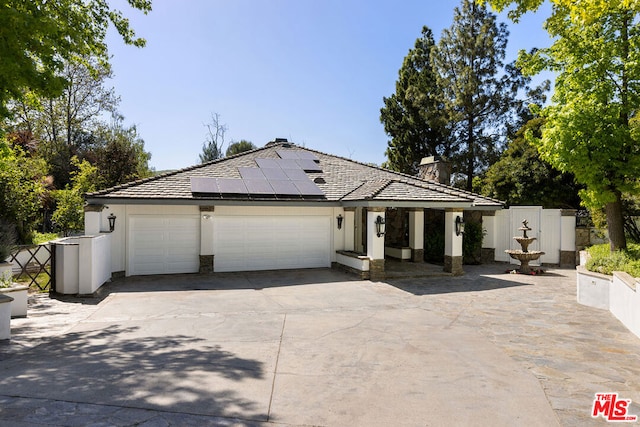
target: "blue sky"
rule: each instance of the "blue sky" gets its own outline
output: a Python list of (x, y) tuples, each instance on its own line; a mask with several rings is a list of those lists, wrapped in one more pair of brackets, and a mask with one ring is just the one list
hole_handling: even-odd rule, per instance
[[(222, 123), (227, 125), (226, 141), (245, 139), (260, 147), (277, 137), (287, 138), (297, 144), (360, 161), (382, 164), (388, 139), (378, 118), (383, 96), (394, 94), (398, 71), (404, 58), (419, 36), (423, 25), (430, 27), (438, 40), (442, 29), (451, 26), (454, 9), (460, 2), (447, 0), (406, 0), (384, 1), (344, 0), (155, 0), (152, 12), (146, 16), (123, 5), (117, 5), (129, 19), (138, 36), (148, 39), (144, 49), (124, 45), (113, 33), (108, 38), (114, 74), (112, 84), (121, 99), (120, 110), (127, 124), (136, 124), (148, 150), (153, 154), (150, 165), (158, 170), (181, 168), (196, 164), (206, 135), (205, 123), (210, 122), (212, 113), (218, 113)], [(518, 49), (548, 46), (549, 40), (541, 25), (548, 13), (543, 11), (527, 16), (517, 25), (500, 18), (510, 26), (507, 60), (515, 59)]]

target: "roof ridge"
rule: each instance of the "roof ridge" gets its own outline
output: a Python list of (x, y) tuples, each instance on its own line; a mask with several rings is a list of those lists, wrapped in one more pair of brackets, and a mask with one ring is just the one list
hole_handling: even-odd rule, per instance
[(445, 187), (451, 191), (473, 196), (475, 198), (480, 198), (494, 202), (504, 204), (503, 201), (486, 196), (463, 189), (441, 183), (437, 181), (431, 181), (423, 180), (423, 181), (431, 183), (436, 186), (441, 187)]
[(361, 183), (352, 189), (352, 190), (341, 196), (339, 200), (342, 200), (362, 187), (366, 182), (367, 181), (361, 181)]
[[(466, 192), (462, 192), (456, 191), (455, 187), (443, 185), (446, 188), (442, 189), (437, 189), (429, 188), (429, 186), (422, 185), (422, 182), (417, 183), (413, 182), (403, 181), (393, 181), (398, 182), (408, 185), (426, 190), (433, 191), (439, 191), (445, 194), (456, 195), (455, 193), (468, 194), (474, 195), (474, 193)], [(433, 183), (431, 181), (421, 180), (425, 183), (429, 185)], [(476, 197), (469, 197), (463, 196), (466, 198), (473, 201)]]
[(371, 198), (374, 198), (390, 185), (391, 183), (395, 181), (395, 180), (388, 179), (386, 180), (382, 180), (387, 182), (384, 182), (378, 189), (373, 192), (372, 193)]

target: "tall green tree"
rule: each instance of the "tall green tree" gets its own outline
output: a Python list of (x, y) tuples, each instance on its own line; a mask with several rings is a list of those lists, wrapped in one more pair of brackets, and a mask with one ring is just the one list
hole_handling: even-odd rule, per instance
[[(611, 251), (626, 248), (622, 204), (623, 193), (636, 191), (640, 172), (640, 128), (637, 120), (640, 103), (640, 46), (638, 42), (640, 3), (621, 0), (604, 1), (596, 0), (584, 0), (577, 2), (566, 0), (553, 0), (552, 14), (544, 25), (553, 40), (553, 45), (531, 54), (521, 53), (520, 62), (528, 73), (534, 74), (546, 69), (557, 73), (553, 103), (539, 112), (546, 119), (541, 138), (534, 139), (543, 158), (562, 171), (571, 172), (586, 188), (581, 194), (584, 204), (593, 209), (605, 208)], [(489, 3), (501, 9), (513, 4), (515, 8), (509, 12), (514, 20), (528, 10), (536, 10), (543, 1), (522, 0), (518, 1), (496, 0)]]
[(444, 106), (456, 145), (450, 150), (454, 173), (465, 176), (465, 188), (471, 191), (474, 176), (482, 171), (499, 156), (505, 143), (506, 129), (505, 122), (509, 118), (523, 81), (514, 77), (505, 67), (504, 62), (508, 33), (505, 23), (496, 23), (496, 15), (492, 13), (484, 6), (476, 4), (473, 0), (463, 0), (461, 6), (454, 9), (454, 20), (451, 26), (443, 31), (440, 39), (433, 51), (432, 57), (439, 85), (445, 93)]
[(34, 93), (29, 93), (23, 99), (10, 103), (13, 120), (10, 127), (16, 131), (29, 132), (38, 140), (38, 152), (47, 162), (50, 168), (49, 172), (53, 177), (56, 188), (63, 188), (70, 183), (71, 174), (74, 170), (70, 159), (74, 156), (84, 157), (82, 153), (93, 147), (85, 145), (92, 141), (86, 138), (101, 124), (102, 116), (106, 113), (115, 114), (119, 99), (113, 89), (106, 86), (108, 80), (112, 75), (109, 64), (101, 64), (95, 59), (86, 59), (87, 64), (66, 62), (62, 75), (68, 83), (60, 95), (54, 98), (38, 96)]
[(540, 205), (546, 208), (570, 208), (577, 209), (581, 203), (578, 194), (581, 187), (575, 183), (575, 177), (569, 173), (562, 173), (540, 158), (536, 146), (525, 137), (526, 133), (540, 137), (544, 118), (534, 118), (519, 130), (497, 162), (490, 166), (480, 181), (480, 188), (473, 188), (484, 195), (504, 201), (508, 206), (517, 205)]
[(45, 174), (46, 166), (44, 160), (31, 156), (17, 145), (11, 143), (4, 137), (0, 137), (0, 219), (15, 226), (20, 242), (25, 243), (29, 242), (29, 237), (40, 217), (39, 212), (42, 205), (42, 200), (45, 190)]
[(232, 141), (229, 145), (225, 153), (226, 157), (242, 153), (248, 151), (253, 150), (257, 148), (252, 142), (245, 140), (241, 140), (236, 142)]
[(95, 150), (97, 173), (98, 179), (97, 184), (99, 188), (106, 188), (143, 178), (150, 177), (153, 173), (148, 164), (152, 154), (145, 151), (144, 141), (140, 136), (135, 125), (126, 128), (123, 123), (123, 118), (119, 116), (114, 118), (113, 122), (107, 126), (103, 125), (98, 128), (96, 135), (99, 145)]
[(385, 131), (390, 137), (386, 151), (387, 161), (384, 166), (390, 169), (409, 174), (415, 174), (421, 159), (426, 156), (440, 155), (449, 156), (450, 141), (449, 136), (450, 132), (443, 109), (444, 95), (437, 81), (431, 58), (431, 52), (435, 44), (432, 32), (426, 25), (422, 30), (422, 36), (416, 40), (415, 45), (404, 59), (396, 84), (396, 92), (389, 97), (383, 97), (384, 106), (380, 111), (380, 119), (384, 126)]
[[(109, 58), (105, 40), (108, 28), (113, 25), (125, 43), (140, 47), (145, 45), (144, 39), (137, 38), (128, 21), (119, 10), (112, 8), (107, 0), (88, 1), (84, 0), (5, 0), (0, 5), (0, 88), (0, 117), (8, 115), (7, 103), (11, 100), (22, 99), (28, 89), (40, 96), (54, 98), (60, 95), (69, 82), (61, 73), (66, 63), (82, 62), (84, 58), (97, 58), (99, 62), (106, 64)], [(130, 6), (146, 14), (151, 10), (151, 0), (127, 0)]]
[(84, 203), (83, 194), (97, 190), (96, 184), (99, 180), (98, 169), (85, 160), (80, 161), (74, 156), (71, 160), (74, 166), (74, 171), (72, 175), (71, 185), (67, 185), (65, 189), (53, 191), (53, 195), (57, 205), (52, 217), (53, 222), (58, 229), (63, 232), (64, 236), (68, 236), (72, 232), (84, 229)]

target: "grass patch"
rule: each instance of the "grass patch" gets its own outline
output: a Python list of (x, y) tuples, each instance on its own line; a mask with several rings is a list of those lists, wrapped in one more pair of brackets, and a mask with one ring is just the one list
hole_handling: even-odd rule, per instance
[(609, 244), (595, 245), (587, 249), (590, 257), (586, 264), (586, 269), (592, 271), (604, 274), (610, 275), (615, 271), (622, 271), (627, 273), (634, 277), (640, 277), (640, 244), (634, 243), (629, 243), (626, 251), (616, 251), (611, 254)]
[(60, 238), (58, 237), (60, 236), (56, 233), (47, 233), (33, 232), (32, 235), (32, 243), (36, 245)]
[[(24, 285), (30, 285), (29, 290), (31, 292), (41, 293), (44, 292), (49, 292), (49, 286), (47, 285), (50, 281), (50, 277), (48, 273), (42, 272), (37, 275), (34, 282), (32, 283), (32, 279), (26, 274), (22, 274), (14, 277), (14, 282)], [(47, 272), (50, 270), (47, 267)]]

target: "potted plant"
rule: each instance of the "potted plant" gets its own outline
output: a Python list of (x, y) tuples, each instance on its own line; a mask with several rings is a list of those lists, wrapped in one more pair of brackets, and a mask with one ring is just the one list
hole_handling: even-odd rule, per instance
[(7, 261), (15, 247), (16, 239), (15, 228), (0, 220), (0, 295), (6, 295), (12, 297), (11, 308), (11, 317), (26, 317), (27, 313), (28, 286), (20, 285), (13, 282), (12, 264)]

